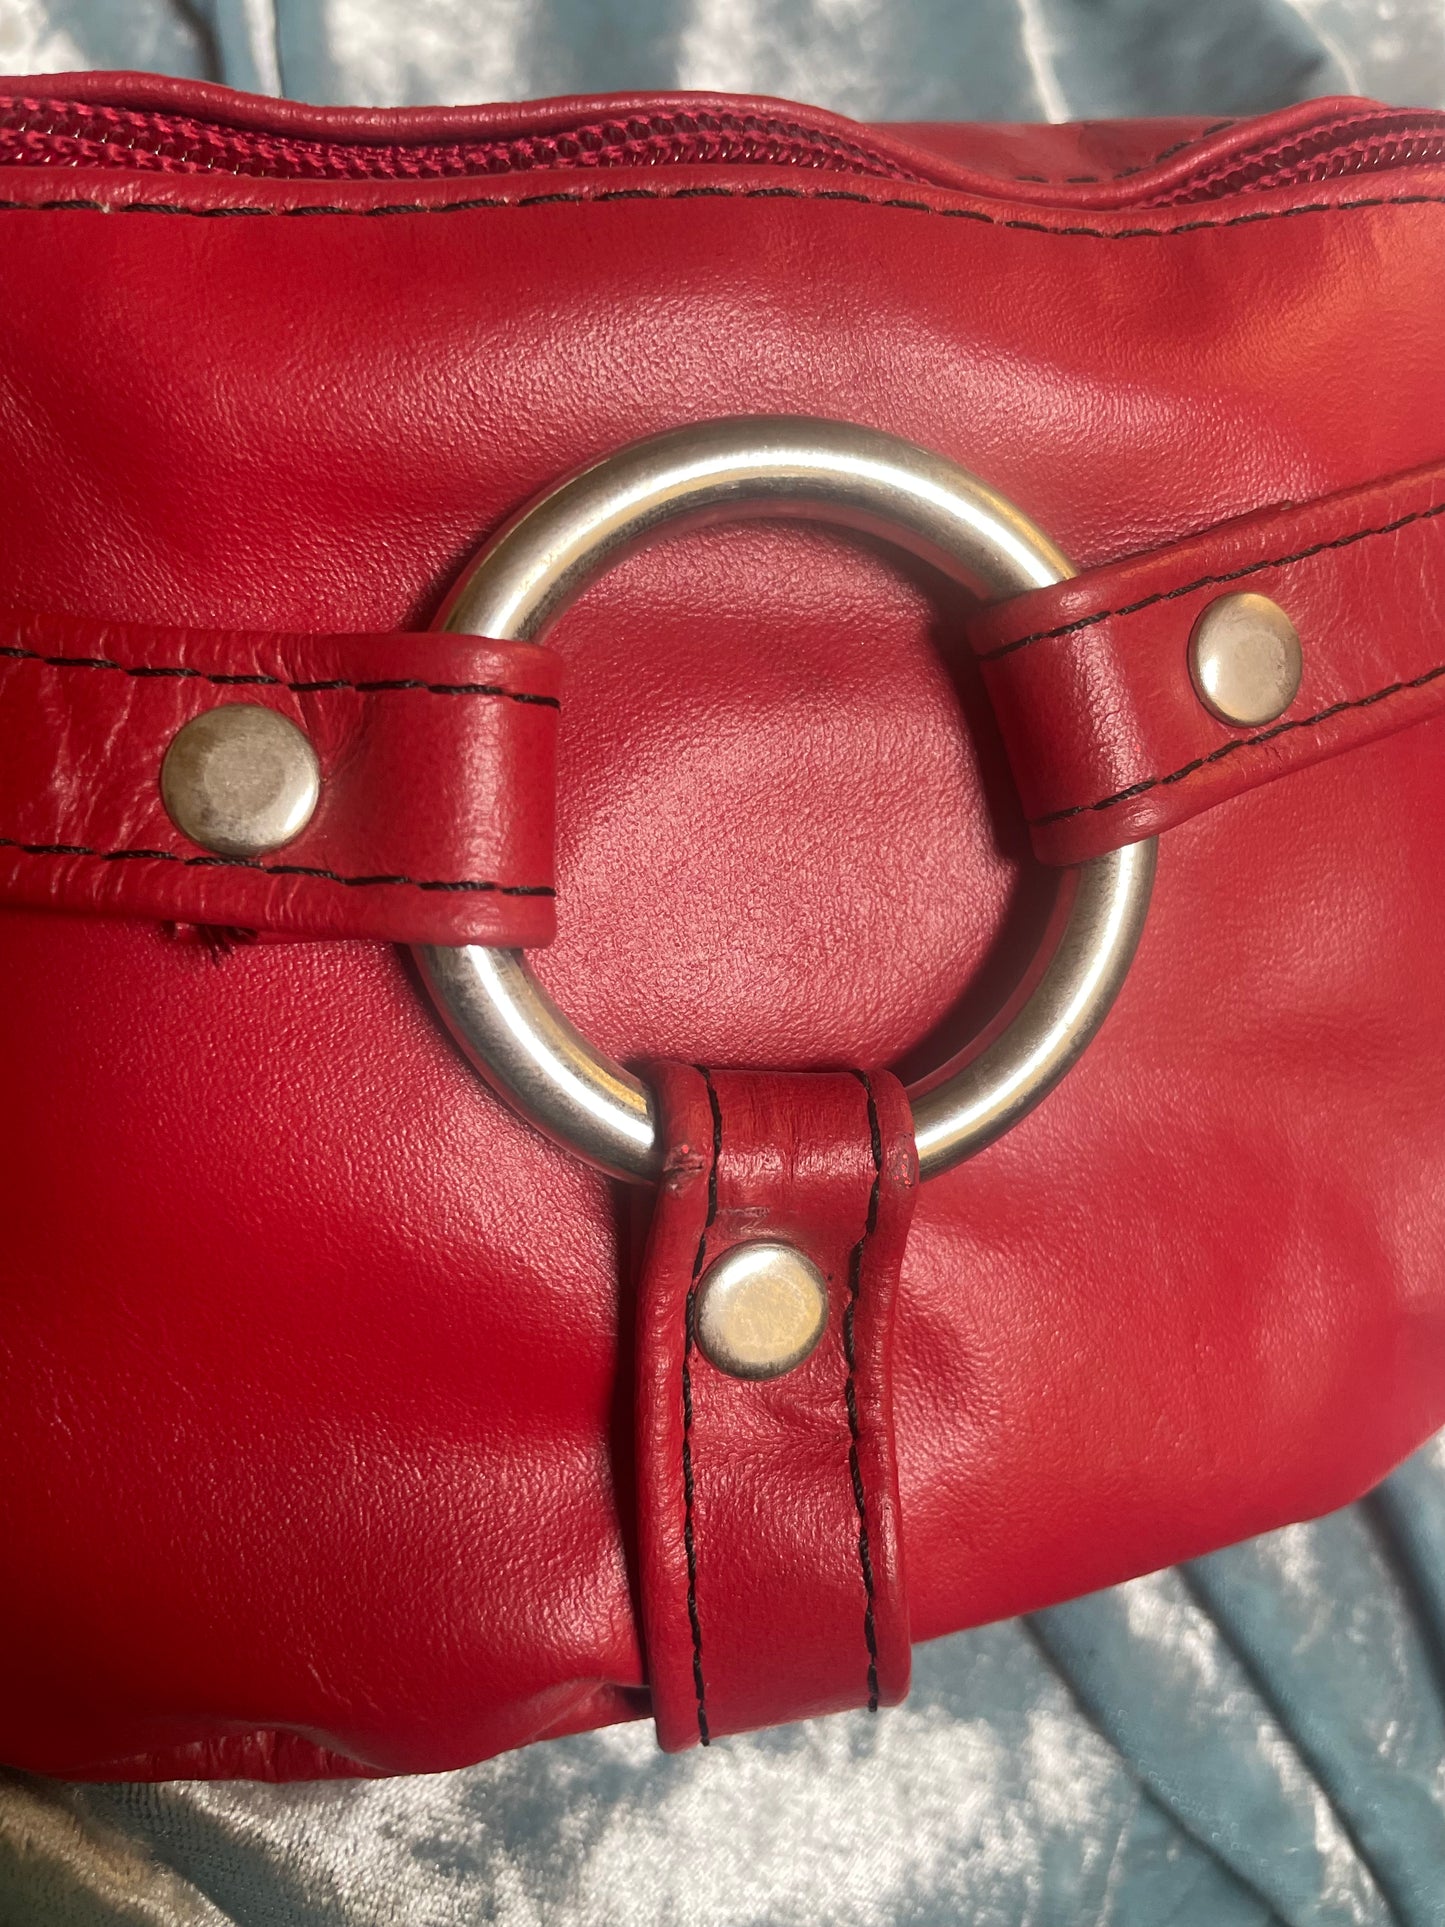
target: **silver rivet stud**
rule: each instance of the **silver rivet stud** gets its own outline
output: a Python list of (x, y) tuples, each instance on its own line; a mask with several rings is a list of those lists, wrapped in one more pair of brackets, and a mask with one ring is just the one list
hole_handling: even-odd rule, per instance
[(696, 1312), (696, 1337), (703, 1354), (719, 1369), (735, 1377), (758, 1380), (775, 1378), (793, 1369), (813, 1351), (826, 1326), (828, 1310), (826, 1283), (821, 1271), (801, 1252), (785, 1243), (757, 1242), (736, 1245), (708, 1269), (701, 1282)]
[(165, 806), (178, 831), (203, 848), (223, 855), (246, 858), (283, 846), (302, 832), (314, 812), (321, 788), (317, 756), (303, 731), (277, 711), (254, 704), (221, 705), (192, 718), (174, 735), (161, 765), (160, 786)]
[(1302, 675), (1302, 650), (1297, 632), (1287, 613), (1271, 599), (1254, 593), (1227, 594), (1212, 601), (1196, 620), (1189, 642), (1190, 675), (1201, 703), (1218, 719), (1233, 726), (1265, 725), (1282, 715), (1297, 695)]

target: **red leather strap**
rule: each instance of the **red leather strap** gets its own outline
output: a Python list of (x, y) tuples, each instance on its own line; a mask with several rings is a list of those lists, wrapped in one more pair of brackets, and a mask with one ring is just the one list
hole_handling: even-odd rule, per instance
[[(993, 606), (979, 614), (972, 633), (1040, 858), (1071, 864), (1160, 832), (1238, 793), (1445, 711), (1445, 463), (1306, 503), (1265, 509), (1165, 547)], [(1231, 728), (1206, 711), (1193, 690), (1187, 656), (1191, 627), (1213, 598), (1233, 591), (1256, 591), (1282, 604), (1300, 633), (1305, 668), (1298, 696), (1281, 718), (1262, 728)]]
[[(667, 1150), (642, 1279), (638, 1315), (638, 1470), (642, 1606), (654, 1714), (661, 1745), (673, 1751), (726, 1734), (851, 1707), (897, 1703), (907, 1691), (910, 1663), (891, 1405), (891, 1337), (898, 1276), (916, 1191), (917, 1164), (907, 1100), (889, 1073), (737, 1073), (665, 1063), (653, 1073)], [(789, 1242), (809, 1255), (828, 1280), (830, 1322), (814, 1353), (784, 1376), (764, 1383), (731, 1378), (699, 1352), (693, 1337), (697, 1288), (708, 1267), (737, 1242), (771, 1238)]]
[[(311, 937), (534, 946), (554, 936), (552, 855), (559, 664), (537, 646), (434, 633), (336, 636), (193, 632), (14, 613), (0, 615), (0, 902)], [(160, 799), (159, 772), (167, 745), (187, 719), (232, 701), (265, 704), (303, 728), (322, 764), (321, 800), (307, 829), (285, 848), (255, 859), (227, 858), (203, 850), (175, 829)]]

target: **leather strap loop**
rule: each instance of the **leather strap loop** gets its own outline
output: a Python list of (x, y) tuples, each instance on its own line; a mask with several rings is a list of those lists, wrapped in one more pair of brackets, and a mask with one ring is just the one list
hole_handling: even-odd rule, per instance
[[(1445, 463), (1299, 505), (1273, 507), (981, 611), (971, 632), (1017, 781), (1037, 854), (1049, 863), (1072, 864), (1158, 833), (1253, 787), (1445, 711)], [(1233, 728), (1204, 709), (1192, 686), (1187, 651), (1193, 624), (1216, 596), (1250, 590), (1280, 603), (1300, 633), (1304, 665), (1301, 688), (1285, 714), (1262, 728)]]
[[(289, 937), (382, 939), (409, 943), (539, 946), (554, 935), (553, 831), (559, 662), (536, 646), (433, 633), (337, 636), (182, 631), (33, 614), (0, 613), (0, 903), (233, 928)], [(286, 847), (253, 859), (218, 855), (188, 840), (172, 823), (160, 798), (159, 773), (166, 748), (181, 726), (202, 711), (238, 701), (273, 707), (304, 730), (321, 763), (321, 799), (308, 827)]]
[[(668, 1148), (642, 1278), (638, 1314), (638, 1473), (642, 1606), (654, 1714), (661, 1745), (673, 1751), (726, 1734), (842, 1709), (897, 1703), (907, 1692), (910, 1664), (891, 1400), (891, 1340), (899, 1271), (918, 1182), (908, 1107), (901, 1085), (885, 1072), (739, 1074), (665, 1063), (652, 1071)], [(828, 1281), (829, 1319), (817, 1349), (785, 1375), (763, 1383), (731, 1377), (709, 1361), (695, 1344), (698, 1288), (713, 1263), (738, 1243), (769, 1238), (792, 1244), (814, 1262)]]

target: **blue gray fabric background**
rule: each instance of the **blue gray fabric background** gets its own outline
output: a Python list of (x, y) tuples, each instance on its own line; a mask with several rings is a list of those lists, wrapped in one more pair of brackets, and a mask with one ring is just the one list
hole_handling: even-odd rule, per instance
[(0, 74), (130, 66), (223, 80), (234, 86), (317, 101), (386, 104), (514, 99), (577, 91), (708, 88), (781, 94), (865, 118), (1047, 119), (1184, 113), (1243, 114), (1331, 91), (1367, 93), (1402, 104), (1434, 104), (1445, 98), (1445, 7), (1440, 0), (0, 0)]
[[(640, 1726), (538, 1747), (459, 1774), (369, 1784), (70, 1787), (0, 1775), (0, 1927), (842, 1927), (1445, 1927), (1445, 1438), (1426, 1448), (1364, 1505), (1070, 1605), (919, 1649), (913, 1700), (901, 1711), (800, 1726), (668, 1760)], [(587, 89), (705, 87), (785, 94), (863, 117), (1036, 119), (1174, 113), (1241, 114), (1336, 90), (1445, 106), (1445, 0), (752, 0), (0, 0), (0, 73), (141, 66), (315, 100), (385, 103), (503, 99)]]

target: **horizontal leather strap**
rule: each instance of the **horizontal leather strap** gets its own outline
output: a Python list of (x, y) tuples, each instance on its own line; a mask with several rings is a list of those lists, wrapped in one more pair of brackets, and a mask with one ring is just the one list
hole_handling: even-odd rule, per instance
[[(302, 937), (530, 946), (548, 943), (554, 933), (553, 833), (559, 665), (554, 655), (532, 645), (429, 632), (368, 635), (297, 635), (183, 631), (24, 613), (0, 613), (0, 902)], [(160, 797), (160, 764), (177, 730), (202, 711), (238, 701), (278, 710), (305, 732), (321, 764), (321, 797), (306, 830), (284, 847), (253, 859), (218, 855), (189, 840), (173, 824)]]
[[(1445, 711), (1445, 463), (1298, 505), (1270, 507), (1161, 548), (987, 608), (971, 630), (1038, 853), (1047, 862), (1070, 864), (1160, 832), (1243, 791)], [(1304, 670), (1298, 694), (1280, 718), (1261, 728), (1233, 728), (1205, 710), (1192, 685), (1188, 656), (1190, 631), (1215, 597), (1244, 590), (1270, 597), (1286, 610), (1301, 637)]]

